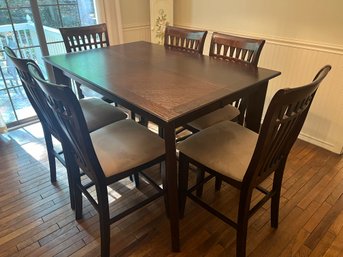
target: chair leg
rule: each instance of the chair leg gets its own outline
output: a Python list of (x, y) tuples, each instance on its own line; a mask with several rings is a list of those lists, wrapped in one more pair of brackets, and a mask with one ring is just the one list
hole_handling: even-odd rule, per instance
[[(77, 212), (78, 208), (77, 207), (76, 193), (77, 185), (76, 187), (77, 178), (75, 177), (75, 173), (79, 171), (79, 170), (78, 166), (73, 158), (72, 152), (71, 152), (69, 147), (62, 144), (62, 148), (63, 148), (65, 162), (67, 173), (69, 189), (70, 199), (71, 208)], [(80, 198), (77, 199), (80, 200)], [(82, 210), (82, 205), (81, 208)]]
[(276, 193), (272, 196), (271, 201), (271, 226), (274, 228), (278, 228), (279, 211), (280, 197), (281, 193), (281, 189), (283, 174), (285, 165), (285, 161), (283, 164), (281, 164), (279, 169), (275, 172), (273, 182), (273, 191)]
[(142, 117), (140, 117), (140, 119), (139, 123), (144, 126), (147, 127), (148, 127), (148, 120), (146, 118)]
[(105, 217), (102, 217), (106, 214), (102, 215), (100, 213), (100, 227), (101, 245), (101, 256), (104, 257), (109, 257), (110, 255), (110, 226), (109, 219)]
[(83, 203), (82, 192), (80, 188), (81, 181), (80, 180), (80, 175), (78, 176), (75, 175), (74, 180), (75, 181), (74, 186), (74, 192), (75, 210), (75, 219), (78, 220), (82, 218), (83, 214), (82, 212), (83, 208)]
[(139, 173), (137, 172), (135, 172), (133, 176), (134, 176), (134, 179), (136, 188), (139, 188), (140, 186), (140, 182)]
[(246, 251), (247, 233), (248, 227), (249, 213), (251, 201), (252, 193), (252, 189), (247, 189), (249, 190), (242, 190), (240, 194), (240, 198), (237, 222), (237, 229), (236, 250), (236, 257), (246, 257)]
[(236, 257), (246, 257), (246, 249), (247, 233), (248, 223), (248, 219), (247, 217), (239, 223), (238, 224), (237, 230), (236, 249)]
[(106, 186), (104, 187), (106, 188), (97, 188), (97, 195), (99, 203), (98, 206), (100, 228), (101, 246), (101, 257), (109, 257), (110, 255), (110, 226), (109, 209), (108, 198)]
[[(197, 170), (196, 183), (198, 184), (204, 180), (205, 176), (205, 172), (202, 170), (198, 168)], [(203, 185), (201, 185), (196, 191), (196, 195), (197, 197), (201, 197), (203, 192)]]
[(54, 151), (51, 134), (48, 130), (48, 129), (43, 126), (43, 131), (45, 139), (47, 150), (48, 158), (49, 162), (50, 176), (51, 183), (57, 182), (56, 181), (56, 163)]
[(278, 224), (279, 210), (280, 196), (280, 192), (278, 192), (272, 197), (271, 202), (271, 226), (276, 229), (277, 227), (278, 229)]
[(188, 185), (189, 167), (189, 163), (186, 157), (181, 153), (180, 152), (179, 159), (179, 206), (180, 218), (183, 218), (184, 216), (186, 201)]
[(158, 126), (158, 135), (162, 138), (164, 138), (164, 131), (162, 127), (160, 126)]
[(135, 121), (136, 119), (136, 114), (132, 111), (130, 111), (130, 118)]
[(139, 188), (140, 185), (139, 174), (140, 173), (136, 172), (135, 173), (130, 175), (129, 177), (131, 182), (133, 182), (134, 180), (136, 188)]
[(222, 183), (222, 179), (220, 177), (216, 176), (215, 181), (215, 191), (220, 191)]
[(81, 84), (75, 81), (77, 93), (78, 98), (81, 99), (85, 97), (83, 94), (81, 87)]
[(81, 188), (82, 187), (81, 180), (80, 170), (77, 164), (73, 158), (73, 156), (72, 156), (68, 159), (70, 159), (68, 167), (69, 166), (70, 171), (71, 169), (71, 183), (70, 187), (73, 194), (75, 206), (75, 219), (78, 220), (82, 218), (83, 214), (82, 215), (83, 205), (83, 200)]
[[(162, 180), (162, 183), (164, 186), (167, 185), (166, 180), (166, 172), (165, 163), (164, 161), (160, 163), (160, 172)], [(169, 218), (169, 212), (170, 214), (169, 210), (168, 197), (167, 193), (165, 193), (164, 194), (164, 204), (166, 209), (166, 213)], [(166, 192), (166, 188), (163, 188), (165, 191)]]

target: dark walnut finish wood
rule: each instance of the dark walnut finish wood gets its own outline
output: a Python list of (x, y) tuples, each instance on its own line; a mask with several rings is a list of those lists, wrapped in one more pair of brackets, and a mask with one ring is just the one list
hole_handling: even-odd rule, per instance
[[(72, 178), (70, 187), (73, 191), (75, 203), (75, 216), (77, 220), (82, 218), (83, 208), (83, 196), (85, 196), (97, 211), (99, 216), (101, 245), (101, 257), (110, 257), (110, 226), (114, 223), (155, 200), (159, 197), (164, 195), (164, 190), (147, 175), (142, 171), (164, 161), (165, 156), (164, 143), (162, 139), (146, 128), (131, 120), (124, 120), (105, 126), (90, 134), (87, 128), (87, 124), (79, 102), (71, 89), (67, 86), (54, 84), (44, 80), (38, 66), (31, 63), (27, 67), (31, 75), (44, 93), (42, 97), (46, 104), (56, 115), (56, 119), (61, 129), (61, 136), (65, 147), (71, 154), (66, 155), (66, 162), (70, 168), (69, 173)], [(146, 178), (155, 188), (155, 192), (149, 196), (137, 199), (136, 203), (127, 207), (114, 215), (110, 211), (108, 186), (128, 176), (135, 176), (138, 172)], [(81, 181), (79, 168), (83, 171), (89, 180), (87, 183)], [(107, 142), (113, 139), (116, 143), (112, 148), (102, 146)], [(89, 191), (90, 186), (95, 186), (96, 196), (92, 195)], [(125, 142), (130, 145), (130, 149), (124, 149)], [(127, 161), (120, 166), (121, 158)], [(119, 146), (123, 149), (116, 150)]]
[[(104, 22), (103, 24), (99, 24), (87, 26), (79, 27), (59, 28), (67, 53), (88, 50), (96, 48), (100, 48), (107, 47), (110, 45), (108, 33), (107, 26)], [(81, 88), (81, 84), (76, 82), (78, 93), (79, 98), (84, 98)], [(108, 100), (104, 99), (106, 101)]]
[(101, 48), (109, 46), (109, 38), (106, 24), (98, 24), (95, 25), (79, 27), (59, 28), (66, 48), (67, 53), (88, 50), (96, 48)]
[(60, 151), (55, 149), (52, 142), (52, 136), (60, 141), (58, 126), (54, 123), (53, 123), (51, 118), (53, 113), (48, 110), (46, 105), (41, 105), (39, 100), (41, 96), (41, 92), (35, 88), (32, 84), (32, 79), (28, 71), (27, 66), (28, 63), (32, 63), (35, 61), (28, 59), (24, 59), (18, 58), (14, 51), (10, 47), (5, 46), (4, 51), (11, 60), (15, 66), (18, 74), (21, 81), (26, 94), (40, 121), (42, 125), (46, 145), (50, 168), (50, 178), (52, 183), (56, 181), (56, 163), (55, 159), (58, 159), (64, 166), (65, 164), (64, 159)]
[(280, 74), (280, 72), (217, 60), (205, 56), (195, 55), (189, 55), (179, 51), (171, 51), (162, 46), (144, 42), (136, 42), (106, 48), (55, 56), (45, 57), (45, 61), (53, 66), (58, 83), (64, 84), (70, 78), (74, 79), (155, 123), (163, 129), (166, 149), (166, 185), (172, 240), (172, 250), (179, 251), (179, 231), (177, 191), (177, 166), (175, 140), (175, 128), (183, 125), (201, 116), (217, 109), (237, 99), (246, 95), (254, 94), (254, 101), (248, 102), (246, 122), (247, 126), (255, 131), (259, 131), (261, 118), (268, 81)]
[(257, 66), (259, 60), (260, 54), (265, 43), (265, 40), (259, 39), (254, 39), (245, 37), (241, 37), (214, 32), (212, 35), (210, 46), (209, 55), (210, 56), (217, 58), (225, 59), (231, 61), (237, 61), (247, 63), (252, 65)]
[[(271, 199), (271, 226), (277, 229), (279, 221), (279, 208), (283, 175), (289, 153), (301, 130), (319, 85), (331, 69), (331, 66), (324, 66), (317, 74), (312, 83), (302, 87), (279, 90), (272, 99), (267, 111), (259, 134), (254, 135), (247, 129), (231, 122), (219, 124), (201, 132), (181, 143), (178, 147), (180, 151), (179, 158), (180, 211), (183, 216), (187, 196), (232, 227), (237, 231), (236, 252), (236, 257), (246, 257), (248, 221), (267, 201)], [(240, 191), (237, 219), (233, 220), (192, 193), (215, 176), (236, 188)], [(188, 176), (190, 163), (202, 170), (211, 174), (188, 189)], [(246, 155), (240, 161), (239, 165), (233, 160), (225, 163), (225, 159), (237, 156), (236, 149), (241, 149), (241, 155)], [(261, 187), (262, 182), (273, 176), (272, 189)], [(253, 200), (253, 190), (259, 190), (265, 196), (257, 201)], [(213, 160), (224, 162), (227, 166), (213, 164)], [(213, 148), (223, 149), (223, 151), (217, 151)], [(235, 136), (242, 136), (236, 141)], [(226, 136), (220, 133), (227, 132)], [(258, 140), (253, 145), (254, 140)], [(213, 142), (218, 142), (214, 146)], [(230, 147), (235, 141), (235, 145)], [(247, 170), (242, 170), (244, 166)]]
[(174, 49), (191, 53), (194, 53), (202, 55), (203, 53), (203, 49), (207, 33), (207, 31), (197, 30), (186, 29), (172, 26), (167, 26), (165, 30), (164, 39), (164, 45), (170, 49)]
[[(61, 130), (54, 113), (44, 100), (44, 94), (30, 74), (28, 68), (28, 64), (34, 65), (42, 78), (43, 76), (41, 70), (33, 60), (18, 58), (10, 48), (6, 47), (4, 49), (6, 54), (11, 60), (15, 66), (28, 98), (36, 113), (42, 125), (49, 159), (51, 181), (52, 183), (56, 182), (56, 163), (55, 159), (59, 160), (69, 171), (70, 169), (65, 160), (68, 153), (68, 147), (65, 146), (61, 137)], [(81, 99), (80, 102), (83, 113), (85, 113), (87, 126), (85, 131), (90, 132), (117, 121), (126, 119), (128, 117), (125, 113), (100, 99), (92, 98)], [(71, 207), (74, 209), (73, 187), (70, 187), (70, 195)], [(53, 138), (57, 139), (61, 143), (57, 148), (53, 143)], [(69, 177), (70, 182), (73, 177)]]
[[(265, 42), (265, 40), (260, 40), (244, 37), (239, 37), (215, 32), (212, 34), (210, 46), (209, 56), (213, 58), (220, 59), (232, 62), (237, 62), (257, 67), (260, 55)], [(239, 98), (229, 105), (228, 105), (223, 109), (213, 113), (187, 124), (186, 128), (194, 133), (222, 121), (229, 119), (234, 120), (243, 125), (245, 121), (247, 99), (243, 98)]]
[[(262, 49), (265, 43), (265, 40), (234, 36), (215, 32), (212, 34), (209, 52), (209, 56), (213, 58), (225, 60), (231, 62), (237, 62), (256, 67), (257, 66)], [(246, 115), (248, 98), (241, 97), (223, 108), (191, 122), (184, 126), (193, 133), (226, 120), (233, 120), (244, 126), (245, 124), (245, 119)], [(199, 180), (203, 179), (203, 173), (199, 171)], [(220, 185), (220, 180), (217, 178), (217, 185)], [(201, 190), (199, 190), (197, 195), (201, 196)], [(252, 94), (250, 97), (254, 97)]]
[[(236, 62), (242, 62), (252, 66), (257, 67), (261, 52), (266, 41), (262, 39), (254, 39), (245, 37), (241, 37), (235, 36), (214, 32), (212, 35), (210, 46), (209, 55), (214, 58), (224, 59), (224, 60)], [(232, 103), (233, 106), (239, 109), (240, 113), (237, 120), (240, 124), (244, 124), (245, 115), (246, 109), (246, 105), (247, 99), (241, 98)]]

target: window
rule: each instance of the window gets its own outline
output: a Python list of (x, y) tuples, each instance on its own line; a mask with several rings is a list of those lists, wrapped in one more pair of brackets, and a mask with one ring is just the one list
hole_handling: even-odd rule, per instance
[(63, 41), (58, 29), (60, 27), (70, 27), (96, 24), (94, 5), (94, 0), (0, 0), (0, 111), (9, 128), (15, 126), (21, 125), (36, 119), (36, 115), (27, 98), (14, 67), (2, 51), (3, 47), (7, 45), (16, 51), (17, 55), (23, 58), (30, 58), (35, 60), (44, 70), (44, 64), (42, 58), (45, 55), (53, 55), (65, 52)]

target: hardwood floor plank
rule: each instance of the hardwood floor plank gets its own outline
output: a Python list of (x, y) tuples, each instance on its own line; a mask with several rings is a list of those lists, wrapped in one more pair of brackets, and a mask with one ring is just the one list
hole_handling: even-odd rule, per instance
[(328, 230), (335, 220), (341, 213), (343, 210), (343, 194), (337, 201), (335, 205), (331, 208), (327, 215), (324, 217), (320, 223), (311, 234), (309, 238), (305, 241), (305, 245), (309, 247), (310, 249), (314, 249), (320, 240)]
[(329, 211), (333, 207), (325, 202), (324, 202), (312, 216), (307, 222), (304, 227), (305, 230), (311, 233), (317, 226)]
[[(100, 255), (99, 222), (97, 213), (87, 200), (83, 201), (83, 218), (76, 222), (74, 211), (70, 209), (68, 184), (65, 168), (57, 162), (57, 183), (51, 184), (49, 169), (43, 137), (35, 138), (28, 128), (24, 130), (10, 132), (6, 137), (0, 135), (0, 257), (37, 256), (57, 256), (92, 257)], [(247, 257), (296, 257), (343, 257), (343, 158), (298, 139), (292, 150), (286, 166), (281, 198), (279, 228), (275, 230), (270, 227), (270, 204), (269, 202), (250, 219), (248, 232)], [(171, 253), (170, 246), (169, 221), (165, 214), (164, 201), (160, 199), (121, 220), (111, 226), (111, 256), (126, 257), (192, 257), (197, 256), (220, 257), (235, 256), (236, 231), (188, 199), (185, 215), (180, 224), (181, 253)], [(110, 187), (112, 203), (110, 209), (116, 213), (154, 190), (148, 185), (142, 182), (142, 187), (139, 191), (129, 179), (124, 180)], [(224, 184), (220, 192), (214, 192), (213, 182), (204, 187), (204, 199), (234, 219), (237, 215), (237, 200), (239, 196), (236, 189)], [(259, 199), (260, 193), (253, 192), (253, 203)], [(148, 171), (159, 177), (158, 168), (154, 168)], [(272, 181), (269, 177), (264, 184), (268, 189)], [(37, 154), (28, 149), (37, 149)]]
[[(309, 257), (322, 257), (335, 239), (337, 237), (331, 233), (329, 231), (323, 235), (320, 239), (318, 243), (315, 247), (314, 249), (311, 249), (312, 251)], [(308, 248), (306, 245), (304, 246)], [(339, 257), (339, 255), (336, 256)]]
[[(280, 257), (298, 256), (302, 256), (306, 255), (304, 253), (304, 249), (302, 249), (303, 244), (310, 234), (311, 233), (305, 230), (306, 229), (301, 229), (294, 238), (287, 246), (282, 252), (280, 255)], [(305, 250), (308, 253), (310, 253), (310, 250)]]
[(341, 230), (326, 252), (325, 251), (324, 257), (338, 256), (342, 256), (343, 254), (343, 229), (341, 229)]

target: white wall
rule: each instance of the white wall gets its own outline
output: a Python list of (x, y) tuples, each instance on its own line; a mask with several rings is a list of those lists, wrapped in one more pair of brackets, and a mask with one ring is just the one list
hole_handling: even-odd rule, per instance
[(181, 24), (185, 26), (203, 27), (211, 30), (228, 31), (236, 31), (245, 34), (250, 34), (263, 35), (267, 37), (276, 37), (295, 40), (294, 39), (302, 40), (324, 44), (328, 43), (342, 47), (343, 39), (342, 27), (343, 21), (343, 1), (339, 0), (320, 1), (306, 0), (289, 0), (285, 1), (265, 0), (242, 0), (238, 1), (228, 0), (175, 0), (174, 7), (174, 11), (175, 23)]
[(150, 41), (150, 5), (149, 0), (120, 0), (121, 12), (122, 18), (123, 32), (124, 42), (130, 42), (143, 40)]
[(252, 1), (244, 0), (237, 1), (229, 0), (174, 0), (174, 25), (184, 27), (206, 29), (210, 32), (205, 46), (208, 46), (211, 34), (214, 31), (266, 39), (267, 42), (262, 52), (259, 64), (260, 67), (271, 68), (282, 72), (281, 76), (271, 81), (267, 95), (266, 104), (267, 106), (273, 94), (280, 88), (298, 86), (311, 81), (313, 77), (320, 67), (326, 64), (330, 64), (334, 67), (319, 89), (303, 129), (300, 136), (303, 139), (337, 153), (342, 152), (343, 142), (343, 34), (342, 28), (343, 18), (342, 12), (343, 6), (343, 0), (320, 1), (306, 0), (289, 0), (285, 1), (265, 0), (256, 0)]

